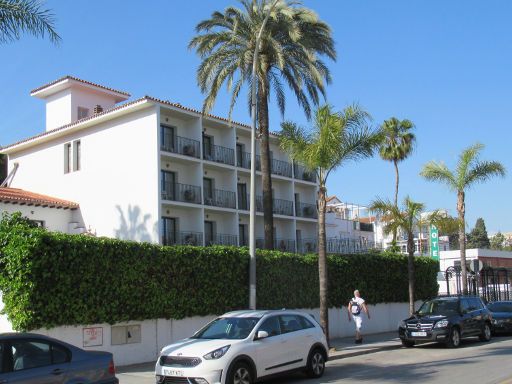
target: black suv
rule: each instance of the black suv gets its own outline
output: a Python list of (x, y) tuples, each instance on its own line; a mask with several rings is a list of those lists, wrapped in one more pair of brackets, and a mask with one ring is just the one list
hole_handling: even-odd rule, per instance
[(412, 316), (402, 321), (399, 326), (399, 336), (402, 342), (405, 347), (411, 347), (420, 342), (441, 342), (446, 344), (447, 346), (457, 348), (460, 344), (461, 338), (479, 336), (481, 341), (489, 341), (491, 338), (491, 327), (492, 315), (479, 297), (467, 296), (455, 296), (451, 297), (438, 297), (424, 302), (418, 311)]

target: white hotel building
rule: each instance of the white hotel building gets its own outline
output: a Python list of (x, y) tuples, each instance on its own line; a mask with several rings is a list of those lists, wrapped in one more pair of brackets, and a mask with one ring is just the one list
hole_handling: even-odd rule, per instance
[[(8, 155), (10, 177), (8, 186), (60, 198), (78, 204), (69, 223), (60, 223), (60, 228), (67, 227), (70, 233), (90, 232), (96, 235), (164, 244), (204, 244), (247, 245), (248, 241), (250, 164), (250, 127), (211, 115), (173, 103), (146, 96), (132, 101), (129, 94), (73, 77), (67, 76), (31, 91), (31, 95), (46, 101), (46, 131), (40, 134), (2, 148), (1, 152)], [(302, 252), (306, 244), (316, 242), (317, 230), (316, 193), (318, 187), (314, 175), (308, 174), (301, 165), (292, 164), (288, 156), (279, 149), (277, 137), (271, 136), (275, 237), (276, 249)], [(257, 215), (256, 228), (257, 246), (262, 246), (263, 228), (261, 173), (257, 171)]]

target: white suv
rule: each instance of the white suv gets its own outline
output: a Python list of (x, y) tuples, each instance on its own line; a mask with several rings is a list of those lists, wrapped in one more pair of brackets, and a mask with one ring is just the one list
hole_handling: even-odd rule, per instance
[(228, 313), (214, 320), (189, 338), (163, 348), (157, 361), (155, 371), (157, 383), (212, 384), (250, 384), (264, 377), (288, 371), (303, 370), (311, 377), (317, 378), (323, 375), (328, 355), (328, 348), (325, 336), (321, 328), (311, 315), (289, 310), (271, 311), (251, 311), (247, 310)]

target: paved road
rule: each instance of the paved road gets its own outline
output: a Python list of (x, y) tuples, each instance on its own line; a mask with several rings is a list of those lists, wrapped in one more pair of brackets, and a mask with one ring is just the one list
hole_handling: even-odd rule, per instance
[[(329, 362), (326, 372), (323, 378), (319, 380), (309, 380), (298, 374), (288, 377), (282, 377), (266, 382), (270, 384), (286, 384), (355, 383), (443, 383), (456, 384), (460, 383), (469, 384), (475, 383), (479, 384), (512, 383), (512, 337), (496, 337), (489, 344), (471, 340), (464, 342), (461, 348), (455, 350), (434, 344), (419, 346), (409, 349), (400, 349), (378, 352), (360, 356), (340, 359)], [(150, 370), (133, 369), (135, 371), (119, 374), (120, 384), (154, 384), (154, 378)]]

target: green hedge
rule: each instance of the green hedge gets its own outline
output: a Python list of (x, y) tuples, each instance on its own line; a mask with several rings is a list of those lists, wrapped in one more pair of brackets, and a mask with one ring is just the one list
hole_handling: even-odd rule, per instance
[[(43, 229), (30, 227), (18, 217), (5, 217), (0, 224), (0, 289), (3, 293), (4, 310), (16, 330), (26, 330), (48, 327), (159, 318), (181, 319), (186, 317), (222, 313), (229, 310), (248, 307), (248, 270), (249, 258), (247, 249), (231, 247), (163, 247), (150, 244), (47, 232)], [(332, 306), (344, 305), (351, 298), (354, 287), (360, 289), (369, 303), (394, 302), (407, 302), (407, 258), (401, 255), (373, 254), (369, 255), (337, 255), (329, 257), (330, 294), (329, 301)], [(317, 260), (315, 255), (302, 256), (272, 251), (260, 251), (258, 255), (258, 307), (263, 308), (318, 308), (318, 283)], [(437, 291), (436, 275), (438, 263), (426, 258), (418, 258), (416, 262), (418, 299), (434, 295)]]

